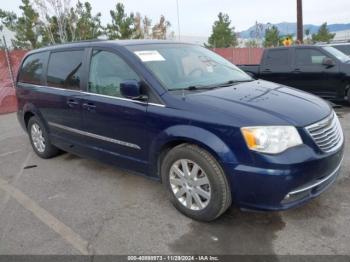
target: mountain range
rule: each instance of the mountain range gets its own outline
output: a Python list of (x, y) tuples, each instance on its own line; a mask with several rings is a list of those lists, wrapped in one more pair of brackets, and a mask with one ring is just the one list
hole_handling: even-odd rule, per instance
[[(278, 30), (279, 30), (281, 35), (296, 35), (297, 28), (297, 24), (295, 23), (283, 22), (282, 23), (272, 24), (261, 24), (261, 36), (264, 37), (266, 28), (273, 25), (277, 26)], [(328, 27), (331, 32), (334, 32), (346, 30), (350, 30), (350, 23), (346, 24), (329, 24)], [(239, 37), (242, 38), (250, 38), (255, 36), (256, 29), (255, 25), (248, 29), (239, 33)], [(305, 24), (304, 26), (304, 30), (309, 29), (311, 33), (312, 34), (317, 33), (317, 32), (320, 27), (320, 25)]]

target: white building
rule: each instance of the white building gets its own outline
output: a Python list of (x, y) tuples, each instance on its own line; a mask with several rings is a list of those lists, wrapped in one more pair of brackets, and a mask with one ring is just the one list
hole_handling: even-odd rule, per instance
[(336, 34), (333, 40), (333, 42), (346, 42), (350, 41), (350, 30), (346, 30), (342, 31), (334, 32)]

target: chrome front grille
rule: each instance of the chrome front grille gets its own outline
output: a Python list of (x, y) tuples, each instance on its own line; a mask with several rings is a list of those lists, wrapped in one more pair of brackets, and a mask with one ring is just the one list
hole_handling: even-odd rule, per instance
[(337, 116), (334, 111), (330, 116), (325, 119), (321, 120), (321, 121), (307, 127), (305, 128), (310, 135), (314, 141), (322, 151), (327, 153), (335, 151), (340, 148), (343, 143), (344, 138), (341, 126)]

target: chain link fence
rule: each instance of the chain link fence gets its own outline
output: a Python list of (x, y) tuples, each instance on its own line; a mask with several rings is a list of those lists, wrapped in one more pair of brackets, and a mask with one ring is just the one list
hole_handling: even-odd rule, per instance
[(21, 50), (8, 51), (6, 50), (0, 50), (0, 114), (9, 113), (17, 111), (17, 102), (15, 94), (15, 79), (17, 74), (18, 68), (23, 57), (27, 51)]

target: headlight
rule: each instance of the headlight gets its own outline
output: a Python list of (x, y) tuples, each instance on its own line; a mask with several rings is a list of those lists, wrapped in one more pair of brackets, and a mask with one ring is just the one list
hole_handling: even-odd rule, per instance
[(289, 148), (299, 145), (303, 143), (299, 134), (296, 128), (292, 126), (260, 126), (256, 127), (244, 127), (240, 129), (245, 139), (247, 145), (249, 149), (260, 152), (271, 154), (277, 154), (282, 152)]

